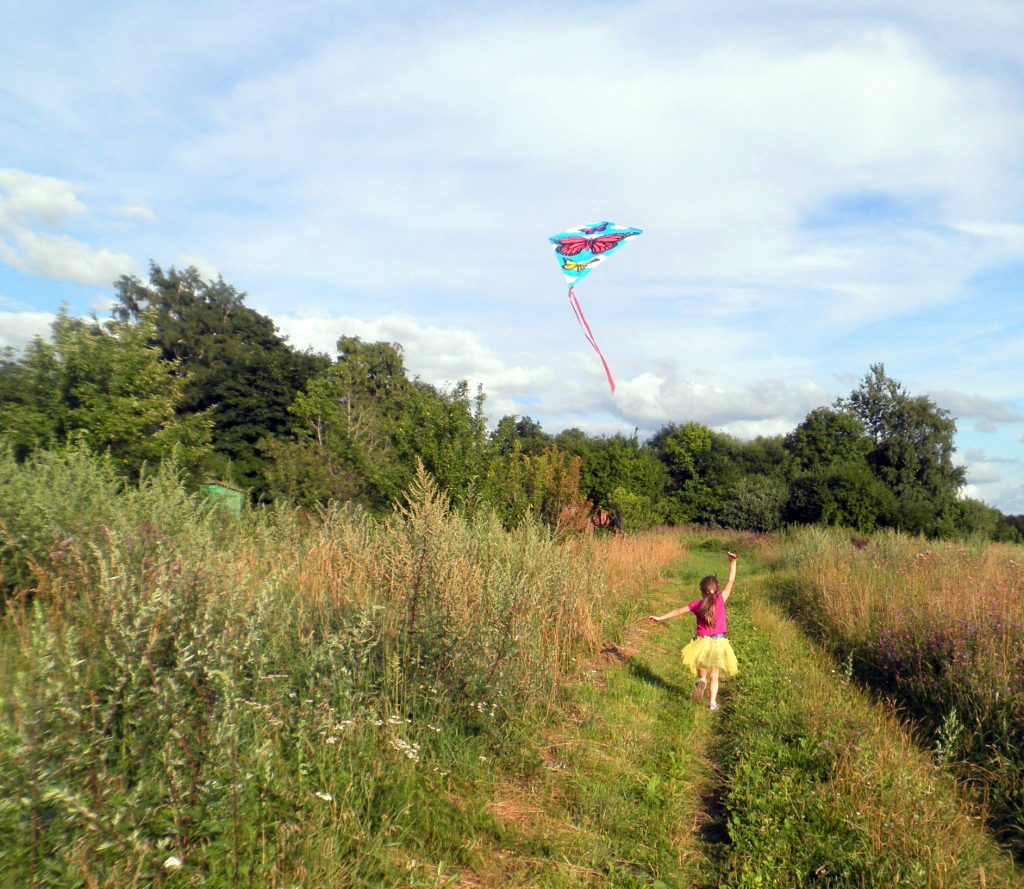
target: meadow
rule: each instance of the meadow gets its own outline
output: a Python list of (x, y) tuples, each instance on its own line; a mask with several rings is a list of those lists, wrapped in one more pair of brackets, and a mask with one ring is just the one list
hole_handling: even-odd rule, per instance
[(393, 515), (381, 521), (338, 505), (315, 514), (291, 509), (254, 511), (237, 520), (192, 496), (170, 468), (126, 487), (103, 461), (75, 452), (0, 466), (4, 491), (3, 571), (11, 593), (0, 636), (0, 871), (9, 886), (445, 885), (443, 861), (459, 868), (459, 837), (476, 816), (452, 802), (501, 758), (515, 760), (581, 661), (637, 617), (637, 598), (679, 554), (678, 538), (668, 533), (559, 542), (540, 524), (526, 521), (508, 533), (492, 515), (459, 516), (423, 473)]
[[(278, 506), (230, 514), (194, 494), (169, 464), (128, 486), (108, 462), (75, 450), (18, 461), (0, 457), (0, 566), (7, 595), (0, 630), (0, 887), (530, 887), (839, 886), (1018, 886), (1023, 878), (1005, 850), (1019, 824), (1020, 628), (1020, 549), (929, 542), (887, 534), (853, 544), (846, 535), (806, 530), (775, 536), (681, 529), (610, 535), (558, 535), (528, 518), (509, 531), (489, 509), (456, 511), (424, 472), (390, 514), (378, 518), (342, 504), (315, 511)], [(743, 672), (723, 692), (723, 714), (694, 706), (677, 657), (693, 623), (654, 627), (643, 618), (689, 599), (701, 575), (722, 569), (727, 547), (741, 552), (741, 579), (729, 613)], [(897, 712), (860, 691), (863, 685), (896, 702)], [(982, 826), (988, 817), (1005, 843), (1001, 849)], [(963, 795), (954, 773), (985, 792)], [(987, 594), (963, 600), (965, 587)]]
[(1024, 547), (984, 542), (935, 541), (888, 532), (864, 540), (812, 528), (780, 537), (771, 559), (788, 574), (783, 597), (795, 617), (845, 665), (850, 674), (888, 701), (914, 726), (922, 743), (975, 789), (992, 810), (996, 828), (1007, 842), (1024, 852)]

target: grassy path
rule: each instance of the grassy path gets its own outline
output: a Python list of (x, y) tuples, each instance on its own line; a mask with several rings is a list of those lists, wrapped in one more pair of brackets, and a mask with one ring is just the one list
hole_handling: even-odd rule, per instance
[[(678, 650), (692, 634), (692, 623), (683, 619), (656, 628), (639, 625), (618, 651), (621, 662), (566, 691), (559, 709), (564, 715), (541, 751), (542, 764), (528, 779), (496, 780), (487, 809), (499, 828), (475, 848), (476, 876), (463, 879), (463, 886), (610, 887), (823, 887), (827, 886), (1024, 887), (1024, 875), (988, 836), (950, 777), (917, 748), (899, 723), (875, 705), (772, 604), (774, 576), (758, 564), (755, 552), (741, 550), (740, 576), (730, 608), (730, 631), (743, 674), (720, 693), (724, 711), (714, 714), (690, 701), (691, 682), (678, 660)], [(668, 583), (654, 594), (654, 609), (688, 601), (701, 575), (723, 571), (726, 539), (695, 540)]]
[[(541, 761), (527, 779), (497, 780), (490, 792), (489, 811), (500, 827), (475, 850), (480, 866), (475, 877), (464, 877), (462, 886), (601, 887), (671, 887), (712, 886), (708, 836), (715, 826), (709, 825), (705, 802), (716, 784), (715, 765), (704, 757), (714, 714), (696, 708), (689, 696), (692, 687), (678, 667), (679, 636), (641, 623), (619, 645), (606, 647), (601, 667), (590, 670), (586, 681), (565, 690), (558, 708), (560, 714), (539, 754)], [(653, 593), (653, 607), (666, 609), (679, 602), (692, 583), (680, 576)]]

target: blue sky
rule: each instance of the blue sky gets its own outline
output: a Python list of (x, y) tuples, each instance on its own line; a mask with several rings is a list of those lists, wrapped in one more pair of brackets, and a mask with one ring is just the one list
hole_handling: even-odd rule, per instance
[[(1013, 514), (1024, 507), (1024, 5), (983, 0), (948, 10), (927, 2), (614, 2), (515, 3), (49, 2), (0, 6), (0, 345), (20, 345), (46, 328), (62, 302), (76, 312), (105, 314), (119, 274), (145, 275), (150, 260), (223, 275), (298, 346), (330, 351), (341, 333), (401, 342), (411, 371), (439, 385), (465, 378), (484, 384), (491, 416), (530, 414), (552, 432), (574, 425), (592, 432), (652, 432), (667, 422), (700, 421), (741, 437), (790, 431), (811, 409), (848, 393), (876, 361), (914, 394), (927, 394), (958, 418), (958, 459), (967, 466), (968, 493)], [(573, 317), (547, 237), (568, 227), (606, 219), (645, 230), (579, 285), (576, 292), (617, 381), (614, 397)]]

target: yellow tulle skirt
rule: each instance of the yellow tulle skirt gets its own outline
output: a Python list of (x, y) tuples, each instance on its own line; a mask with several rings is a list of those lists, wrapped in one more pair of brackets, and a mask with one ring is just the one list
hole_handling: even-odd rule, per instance
[(718, 666), (721, 677), (732, 677), (738, 674), (738, 663), (732, 647), (727, 638), (698, 637), (681, 650), (681, 656), (684, 664), (696, 675), (699, 669), (708, 669)]

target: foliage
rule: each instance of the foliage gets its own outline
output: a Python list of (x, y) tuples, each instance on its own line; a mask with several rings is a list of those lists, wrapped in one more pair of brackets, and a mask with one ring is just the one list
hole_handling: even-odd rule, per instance
[(893, 491), (897, 498), (896, 526), (908, 532), (947, 536), (955, 530), (955, 506), (957, 493), (964, 483), (964, 469), (953, 464), (955, 421), (925, 396), (911, 397), (902, 385), (886, 375), (882, 364), (875, 364), (850, 396), (838, 404), (861, 419), (873, 446), (868, 456), (868, 462), (876, 476)]
[(539, 454), (531, 454), (515, 450), (504, 461), (496, 462), (483, 492), (507, 528), (511, 528), (525, 519), (541, 522), (557, 534), (571, 530), (582, 531), (588, 520), (591, 505), (580, 491), (581, 459), (550, 445)]
[(738, 479), (739, 471), (735, 463), (736, 441), (729, 436), (697, 423), (687, 423), (680, 426), (670, 424), (662, 428), (650, 441), (651, 447), (665, 466), (670, 479), (668, 493), (667, 516), (670, 521), (677, 524), (696, 523), (719, 524), (721, 506), (727, 497), (730, 486)]
[(428, 477), (420, 472), (402, 507), (379, 522), (357, 510), (329, 509), (313, 522), (290, 508), (258, 509), (231, 521), (185, 493), (181, 479), (169, 472), (138, 490), (117, 480), (98, 459), (79, 454), (39, 456), (32, 466), (9, 459), (4, 469), (24, 504), (46, 504), (48, 491), (79, 491), (79, 501), (35, 521), (40, 543), (71, 527), (77, 538), (54, 558), (32, 560), (19, 582), (35, 590), (33, 599), (17, 596), (0, 627), (0, 870), (13, 885), (89, 886), (385, 885), (438, 885), (444, 870), (468, 866), (464, 832), (495, 830), (487, 815), (462, 811), (457, 800), (488, 782), (494, 757), (516, 759), (519, 745), (582, 656), (595, 652), (606, 615), (617, 615), (652, 578), (636, 570), (649, 562), (636, 548), (628, 554), (629, 582), (613, 581), (608, 557), (614, 538), (558, 544), (543, 526), (526, 519), (509, 532), (483, 510), (473, 520), (458, 515)]
[(610, 511), (616, 518), (618, 527), (624, 531), (634, 531), (655, 527), (661, 524), (664, 518), (660, 502), (642, 494), (634, 492), (620, 485), (611, 492), (606, 501)]
[(183, 391), (183, 411), (213, 417), (212, 445), (219, 459), (210, 467), (214, 475), (229, 477), (262, 493), (264, 462), (257, 445), (264, 437), (282, 434), (290, 422), (288, 407), (313, 373), (327, 365), (327, 357), (291, 349), (270, 319), (244, 304), (244, 295), (225, 282), (204, 280), (195, 268), (165, 271), (153, 262), (147, 283), (127, 275), (117, 281), (114, 317), (123, 324), (150, 318), (149, 341), (187, 374)]
[(738, 479), (731, 487), (722, 506), (720, 520), (723, 525), (730, 528), (760, 532), (774, 531), (782, 526), (783, 509), (789, 497), (789, 488), (783, 480), (763, 475), (745, 475)]
[(528, 416), (519, 417), (508, 414), (500, 419), (491, 435), (491, 442), (499, 456), (507, 456), (518, 451), (530, 454), (538, 454), (552, 444), (552, 437), (543, 431), (541, 425)]
[(157, 462), (173, 454), (181, 466), (197, 470), (209, 452), (210, 421), (204, 413), (180, 414), (187, 380), (148, 343), (154, 327), (148, 315), (135, 324), (116, 321), (101, 323), (72, 319), (63, 309), (53, 324), (52, 343), (36, 337), (19, 363), (9, 363), (3, 368), (9, 384), (0, 407), (0, 430), (16, 455), (23, 458), (37, 446), (79, 442), (97, 451), (109, 453), (127, 475), (136, 477), (146, 462)]
[[(644, 528), (656, 523), (765, 530), (788, 524), (821, 524), (866, 533), (889, 527), (933, 537), (1022, 540), (1024, 518), (1007, 516), (979, 501), (961, 498), (965, 470), (953, 463), (954, 420), (928, 398), (912, 395), (877, 363), (847, 397), (811, 411), (790, 434), (742, 440), (698, 422), (670, 421), (644, 442), (634, 435), (592, 435), (574, 427), (551, 436), (530, 416), (506, 415), (488, 432), (482, 389), (472, 393), (464, 380), (442, 390), (408, 374), (400, 343), (369, 343), (347, 334), (338, 339), (336, 358), (294, 350), (268, 318), (245, 305), (245, 295), (221, 279), (205, 280), (194, 268), (165, 271), (154, 263), (146, 282), (127, 276), (117, 282), (113, 320), (85, 322), (60, 315), (51, 342), (36, 339), (20, 353), (0, 351), (0, 436), (20, 461), (37, 449), (74, 440), (111, 453), (130, 477), (144, 465), (171, 456), (192, 475), (193, 484), (211, 477), (245, 487), (256, 500), (289, 502), (315, 509), (332, 502), (356, 504), (380, 515), (392, 507), (422, 464), (458, 507), (496, 509), (508, 527), (528, 512), (554, 527), (587, 527), (586, 509), (598, 510), (621, 528)], [(578, 461), (578, 495), (549, 493), (559, 486), (552, 447)]]
[(271, 490), (305, 506), (328, 501), (357, 501), (375, 510), (387, 509), (410, 483), (418, 464), (423, 465), (455, 501), (465, 503), (474, 485), (486, 473), (488, 453), (482, 394), (472, 398), (464, 381), (446, 393), (407, 376), (398, 344), (366, 343), (355, 337), (342, 337), (338, 343), (339, 360), (309, 381), (290, 408), (293, 419), (291, 440), (265, 439), (262, 450), (273, 459), (266, 472)]

